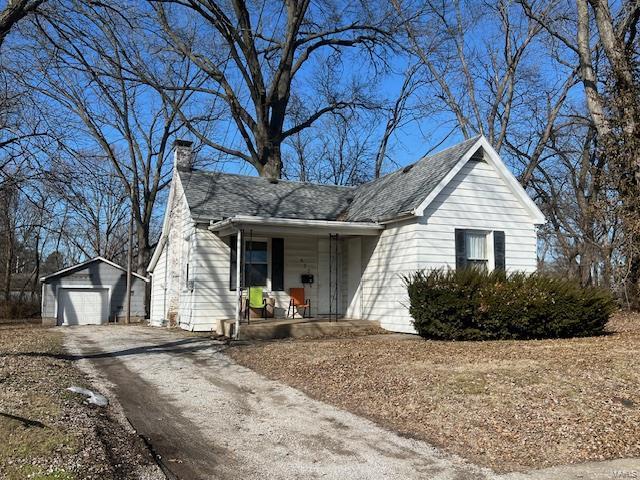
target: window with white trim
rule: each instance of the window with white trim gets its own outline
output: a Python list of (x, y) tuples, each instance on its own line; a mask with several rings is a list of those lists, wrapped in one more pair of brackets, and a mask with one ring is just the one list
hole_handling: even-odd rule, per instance
[[(504, 232), (498, 231), (491, 231), (471, 229), (455, 229), (455, 249), (456, 269), (475, 268), (488, 271), (498, 268), (504, 269)], [(494, 241), (497, 234), (502, 241), (497, 243)]]
[(488, 262), (487, 233), (467, 230), (465, 233), (465, 240), (466, 262), (468, 266), (484, 270), (488, 270)]

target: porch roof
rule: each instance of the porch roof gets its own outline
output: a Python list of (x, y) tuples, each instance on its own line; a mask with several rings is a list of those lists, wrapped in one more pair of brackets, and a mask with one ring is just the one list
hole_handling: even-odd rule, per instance
[(266, 233), (282, 235), (316, 236), (332, 234), (339, 234), (349, 236), (377, 236), (385, 226), (371, 222), (354, 222), (296, 219), (238, 215), (218, 222), (210, 222), (209, 230), (215, 232), (222, 237), (234, 234), (241, 229), (250, 229), (254, 233)]

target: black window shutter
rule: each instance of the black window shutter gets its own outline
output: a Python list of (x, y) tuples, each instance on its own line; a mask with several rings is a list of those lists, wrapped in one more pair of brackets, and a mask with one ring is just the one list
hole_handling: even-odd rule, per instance
[(465, 230), (461, 229), (455, 229), (455, 243), (456, 265), (456, 269), (465, 269), (467, 262), (466, 248), (465, 235)]
[(494, 249), (495, 269), (498, 270), (505, 271), (506, 267), (505, 244), (505, 235), (504, 231), (494, 231), (493, 234), (494, 245)]
[(272, 272), (271, 287), (273, 291), (284, 291), (284, 238), (272, 238), (272, 253), (271, 257), (272, 265)]
[(237, 270), (236, 272), (237, 264), (236, 266), (237, 260), (237, 236), (231, 236), (229, 242), (230, 240), (230, 290), (235, 291), (236, 289), (236, 278)]

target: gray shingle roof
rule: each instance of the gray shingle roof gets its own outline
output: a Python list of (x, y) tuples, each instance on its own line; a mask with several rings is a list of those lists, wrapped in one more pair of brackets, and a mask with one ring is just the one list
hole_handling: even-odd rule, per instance
[(477, 136), (435, 154), (424, 158), (415, 163), (408, 171), (406, 167), (375, 180), (358, 186), (354, 200), (349, 207), (345, 220), (350, 221), (375, 221), (397, 216), (418, 207), (476, 142), (481, 137)]
[(474, 137), (415, 163), (410, 169), (404, 168), (373, 181), (354, 187), (346, 187), (287, 181), (273, 182), (265, 178), (232, 174), (196, 171), (179, 172), (189, 207), (195, 221), (204, 222), (242, 215), (318, 220), (375, 221), (393, 217), (416, 208), (429, 194), (477, 141), (479, 137)]
[(335, 220), (345, 209), (353, 195), (353, 188), (347, 187), (313, 184), (280, 180), (274, 183), (266, 178), (231, 174), (194, 171), (188, 172), (180, 171), (180, 175), (189, 207), (195, 221), (219, 220), (237, 215), (245, 215), (300, 219), (327, 220)]

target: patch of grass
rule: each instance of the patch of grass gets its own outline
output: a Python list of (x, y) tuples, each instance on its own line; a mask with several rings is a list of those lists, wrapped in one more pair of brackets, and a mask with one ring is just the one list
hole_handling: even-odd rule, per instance
[(0, 438), (4, 439), (0, 447), (0, 461), (5, 461), (11, 459), (15, 460), (19, 459), (26, 460), (31, 458), (51, 455), (55, 453), (70, 454), (75, 453), (78, 449), (78, 444), (73, 435), (56, 426), (38, 425), (27, 426), (20, 420), (0, 416)]
[(446, 386), (450, 388), (452, 394), (479, 395), (486, 394), (487, 382), (485, 378), (472, 374), (458, 374), (453, 376)]
[(63, 392), (68, 385), (82, 380), (81, 375), (69, 363), (57, 358), (63, 353), (62, 336), (59, 331), (43, 328), (38, 325), (21, 324), (0, 326), (0, 422), (0, 477), (12, 479), (36, 478), (64, 480), (75, 477), (64, 468), (58, 468), (56, 464), (64, 464), (64, 459), (77, 454), (82, 446), (81, 431), (77, 431), (75, 422), (71, 421), (70, 403)]
[(76, 477), (72, 474), (63, 470), (58, 470), (60, 471), (55, 471), (47, 473), (41, 473), (31, 477), (34, 480), (74, 480)]
[(0, 324), (0, 480), (15, 480), (33, 479), (50, 480), (119, 480), (137, 477), (138, 468), (155, 467), (154, 459), (138, 436), (124, 427), (112, 414), (111, 407), (99, 408), (85, 404), (84, 397), (65, 390), (71, 385), (92, 388), (85, 376), (65, 354), (62, 329), (22, 323)]
[(35, 467), (31, 465), (22, 465), (22, 466), (6, 470), (3, 478), (6, 480), (23, 480), (27, 478), (31, 480), (76, 480), (77, 477), (73, 474), (63, 469), (57, 469), (50, 471), (46, 471), (39, 467)]

